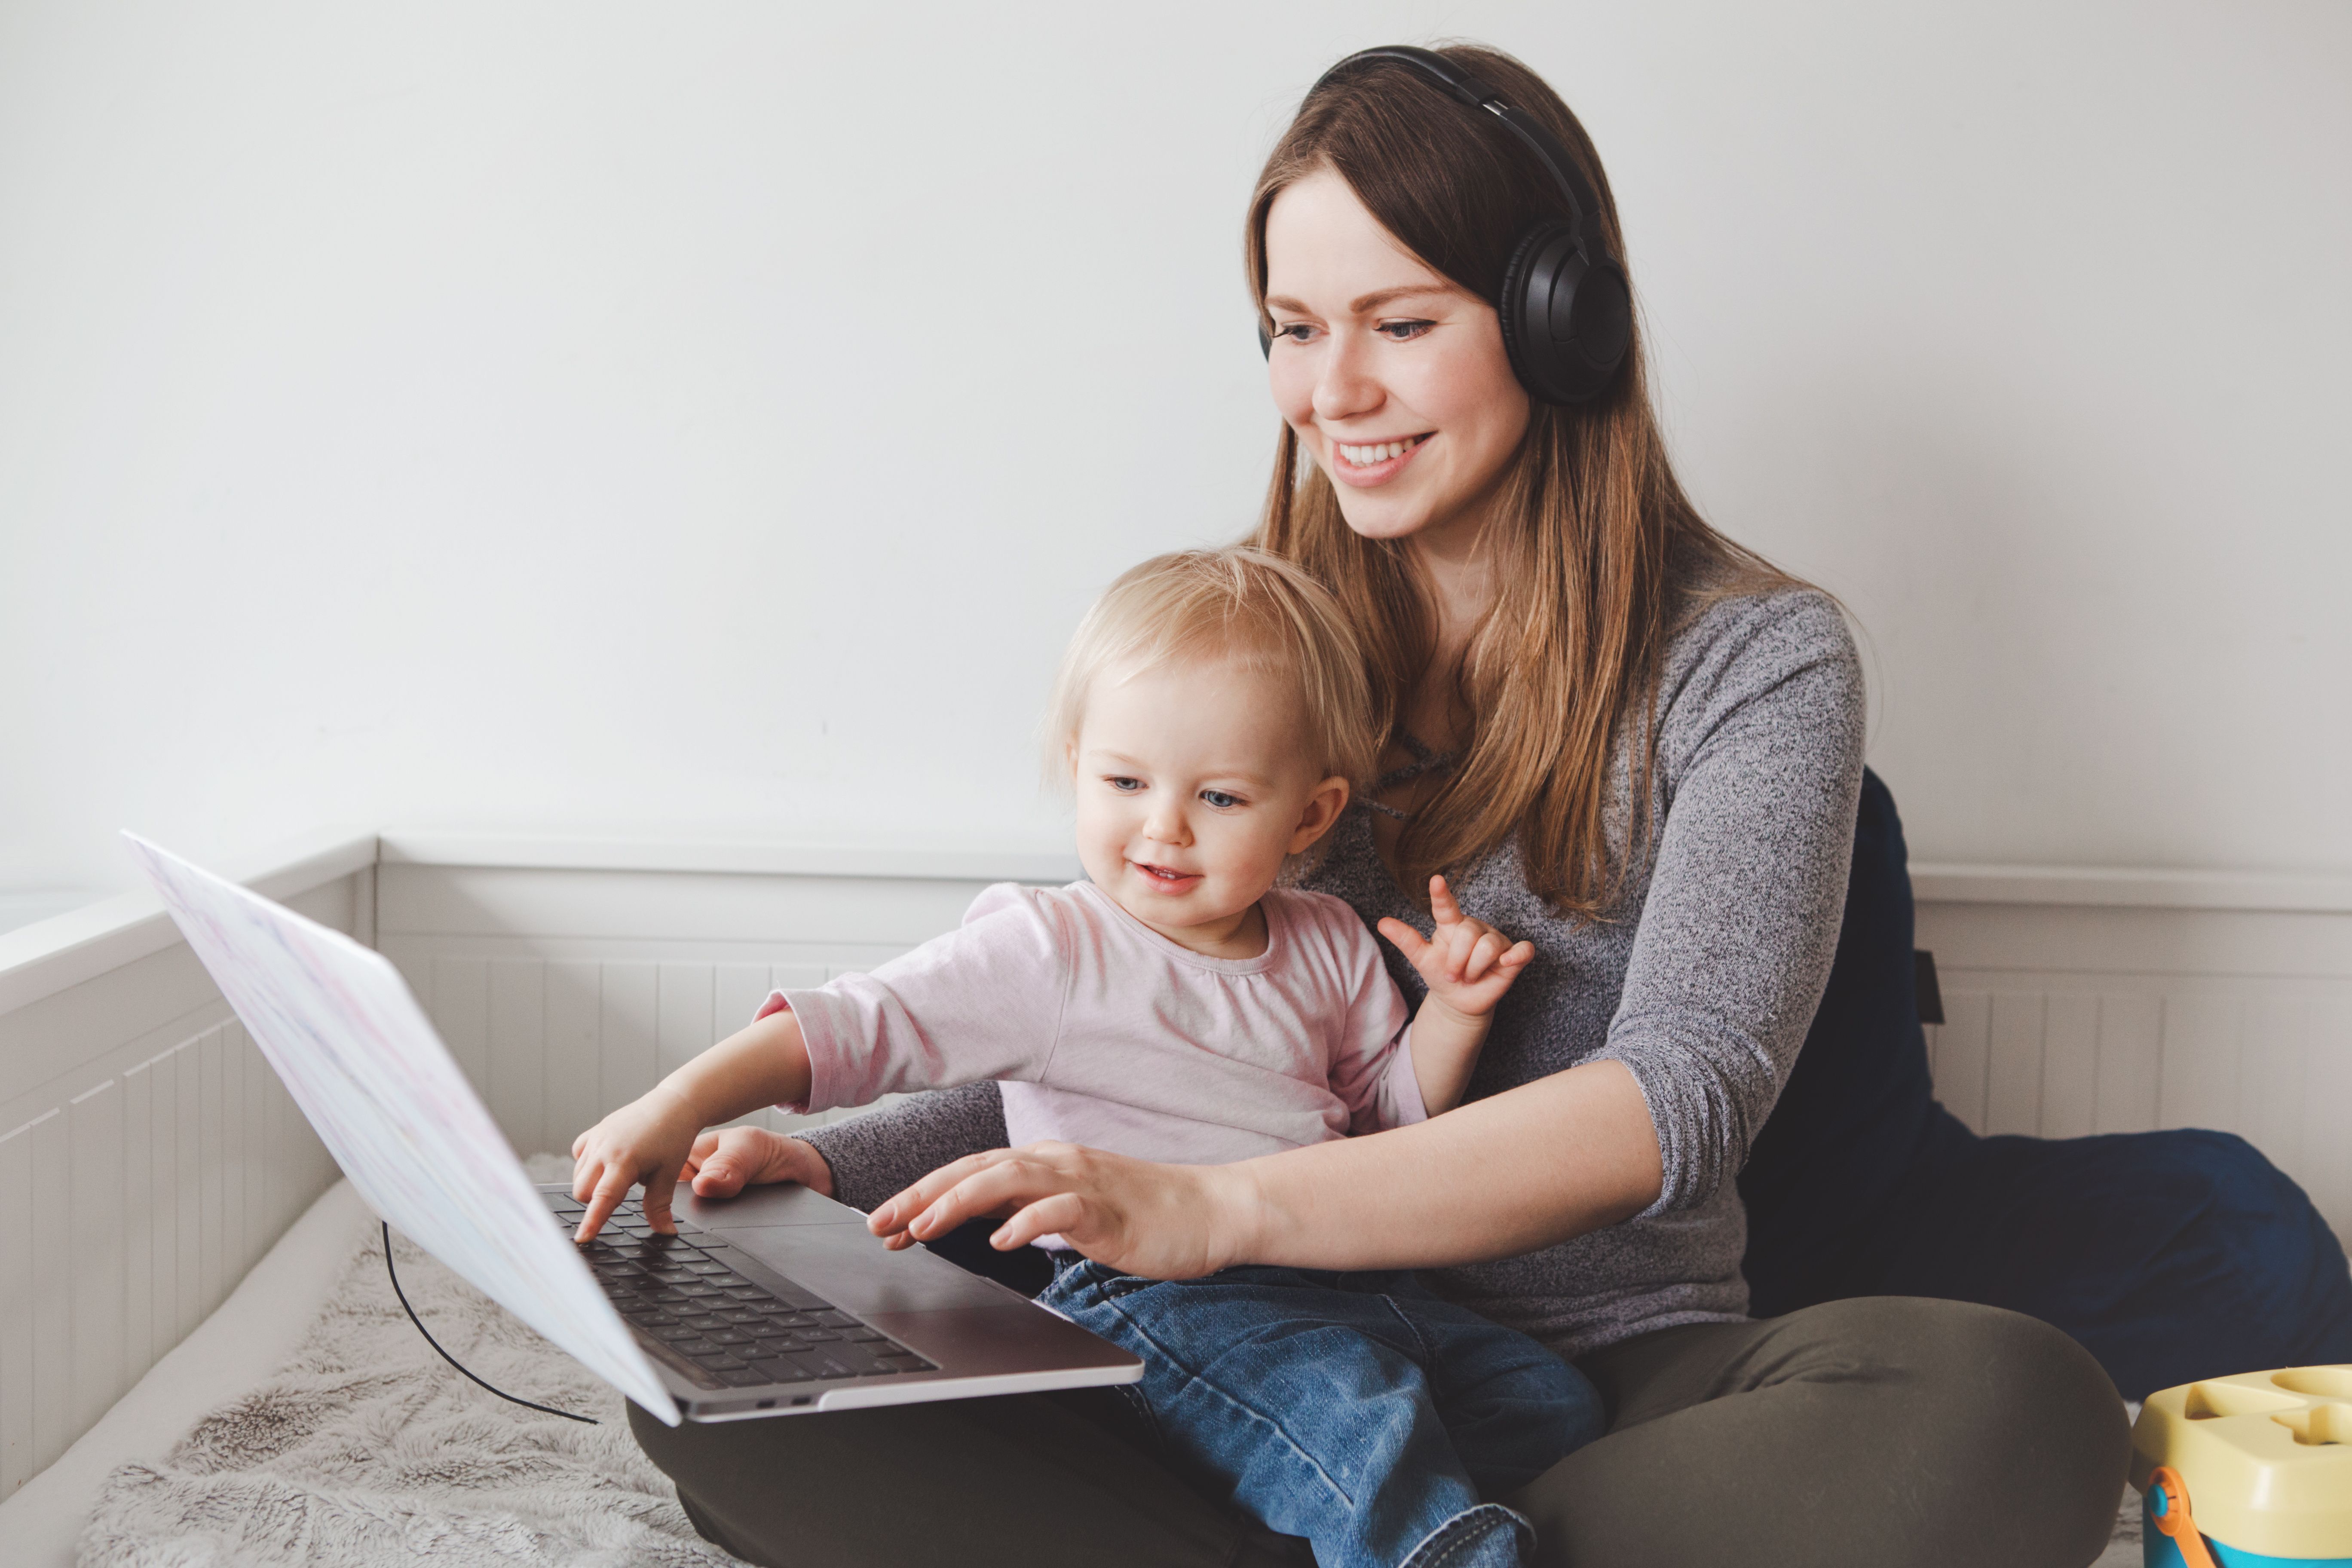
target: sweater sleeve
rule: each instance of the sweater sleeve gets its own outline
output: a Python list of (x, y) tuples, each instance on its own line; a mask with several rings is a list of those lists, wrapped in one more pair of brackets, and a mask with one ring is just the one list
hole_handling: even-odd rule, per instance
[(836, 1200), (866, 1212), (930, 1172), (970, 1154), (1007, 1146), (1009, 1142), (998, 1084), (985, 1081), (913, 1096), (885, 1108), (794, 1134), (815, 1148), (832, 1170)]
[(810, 1100), (790, 1110), (816, 1110), (866, 1104), (887, 1094), (950, 1087), (982, 1079), (1033, 1079), (1041, 1076), (1057, 1037), (1067, 977), (1066, 943), (1053, 906), (1039, 893), (1008, 885), (989, 889), (975, 900), (961, 927), (866, 973), (843, 976), (818, 989), (778, 992), (761, 1014), (787, 1005), (797, 1015), (811, 1066)]
[(1621, 997), (1601, 1058), (1622, 1061), (1643, 1091), (1659, 1140), (1664, 1179), (1652, 1215), (1703, 1204), (1737, 1173), (1793, 1065), (1827, 979), (1839, 931), (1863, 763), (1865, 699), (1852, 638), (1833, 601), (1811, 592), (1719, 604), (1701, 619), (1715, 626), (1662, 689), (1658, 766), (1664, 797), (1646, 894)]

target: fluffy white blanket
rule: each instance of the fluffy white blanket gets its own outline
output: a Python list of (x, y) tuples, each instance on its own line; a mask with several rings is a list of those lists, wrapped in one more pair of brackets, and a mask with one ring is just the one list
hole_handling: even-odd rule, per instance
[(204, 1418), (158, 1465), (124, 1465), (110, 1476), (78, 1548), (80, 1568), (259, 1568), (263, 1565), (498, 1564), (501, 1568), (738, 1568), (737, 1561), (695, 1533), (666, 1478), (643, 1458), (628, 1431), (620, 1397), (420, 1250), (396, 1237), (394, 1255), (404, 1289), (437, 1340), (485, 1380), (517, 1395), (595, 1417), (603, 1425), (587, 1426), (499, 1402), (449, 1368), (421, 1339), (390, 1290), (379, 1240), (352, 1256), (320, 1317), (284, 1370), (246, 1396)]

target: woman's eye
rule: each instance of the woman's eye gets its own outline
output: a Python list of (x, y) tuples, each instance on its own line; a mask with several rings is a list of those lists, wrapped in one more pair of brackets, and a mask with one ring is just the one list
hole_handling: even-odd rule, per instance
[(1276, 328), (1272, 335), (1277, 341), (1286, 341), (1296, 343), (1304, 343), (1312, 336), (1313, 329), (1310, 323), (1298, 322), (1280, 325)]
[(1375, 330), (1397, 342), (1410, 341), (1423, 335), (1433, 326), (1433, 322), (1427, 321), (1403, 321), (1381, 323)]
[(1223, 809), (1244, 805), (1242, 798), (1223, 791), (1206, 790), (1202, 792), (1200, 798), (1215, 808)]

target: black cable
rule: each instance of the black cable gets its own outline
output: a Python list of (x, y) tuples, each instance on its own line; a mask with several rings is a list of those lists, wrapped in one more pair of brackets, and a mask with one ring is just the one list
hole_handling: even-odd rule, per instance
[(462, 1365), (442, 1347), (422, 1322), (402, 1289), (394, 1266), (388, 1222), (380, 1222), (383, 1229), (387, 1271), (396, 1296), (416, 1327), (428, 1342), (449, 1364), (485, 1390), (504, 1400), (531, 1409), (589, 1425), (601, 1425), (598, 1420), (520, 1398), (495, 1388)]

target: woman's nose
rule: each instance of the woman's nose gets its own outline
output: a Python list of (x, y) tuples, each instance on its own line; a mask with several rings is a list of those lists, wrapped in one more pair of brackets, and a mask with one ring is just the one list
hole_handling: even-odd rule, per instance
[(1373, 374), (1368, 353), (1371, 346), (1361, 333), (1341, 330), (1328, 338), (1315, 387), (1313, 405), (1318, 420), (1335, 421), (1363, 416), (1376, 410), (1384, 399), (1384, 390)]

